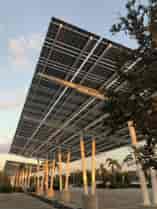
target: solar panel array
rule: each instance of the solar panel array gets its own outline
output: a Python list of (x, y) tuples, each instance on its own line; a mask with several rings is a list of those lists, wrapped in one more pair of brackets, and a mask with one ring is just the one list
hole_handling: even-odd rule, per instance
[(71, 148), (72, 154), (72, 160), (80, 158), (79, 142), (80, 134), (84, 135), (87, 151), (87, 155), (91, 155), (91, 138), (96, 137), (97, 152), (102, 152), (125, 145), (129, 143), (128, 130), (125, 129), (114, 135), (110, 136), (106, 136), (109, 130), (104, 128), (103, 121), (107, 119), (108, 115), (102, 112), (103, 101), (97, 99), (77, 92), (76, 91), (59, 85), (51, 81), (42, 78), (37, 74), (41, 72), (47, 75), (53, 76), (84, 85), (93, 88), (98, 89), (103, 93), (105, 89), (120, 90), (124, 88), (120, 88), (123, 81), (119, 79), (116, 71), (128, 62), (128, 57), (132, 52), (131, 50), (118, 44), (114, 43), (95, 34), (86, 31), (56, 18), (52, 18), (48, 30), (40, 55), (32, 81), (23, 109), (11, 147), (10, 152), (30, 157), (34, 156), (44, 158), (50, 153), (52, 155), (59, 149), (66, 150)]

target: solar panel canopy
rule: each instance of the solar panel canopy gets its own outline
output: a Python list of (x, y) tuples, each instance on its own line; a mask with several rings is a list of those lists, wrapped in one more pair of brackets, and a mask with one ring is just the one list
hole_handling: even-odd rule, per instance
[(130, 143), (127, 128), (111, 136), (107, 136), (108, 129), (105, 129), (102, 121), (107, 120), (108, 114), (103, 114), (102, 107), (104, 102), (96, 98), (77, 92), (73, 89), (67, 88), (49, 80), (47, 80), (39, 76), (40, 73), (70, 81), (99, 90), (103, 92), (107, 89), (117, 90), (119, 91), (124, 90), (121, 86), (123, 81), (119, 79), (116, 71), (128, 62), (128, 57), (132, 52), (132, 50), (101, 37), (58, 19), (52, 18), (42, 47), (39, 59), (37, 63), (35, 71), (26, 99), (11, 147), (9, 152), (30, 157), (46, 158), (48, 154), (52, 156), (60, 149), (64, 151), (71, 149), (72, 160), (80, 159), (80, 150), (79, 145), (80, 135), (84, 135), (87, 156), (91, 154), (91, 140), (94, 136), (96, 140), (97, 153), (116, 148)]

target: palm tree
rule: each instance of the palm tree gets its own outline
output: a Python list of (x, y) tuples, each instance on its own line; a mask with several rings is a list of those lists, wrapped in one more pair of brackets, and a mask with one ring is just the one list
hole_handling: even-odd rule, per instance
[(132, 154), (128, 154), (123, 160), (123, 166), (126, 162), (127, 166), (133, 165), (135, 162), (133, 162), (134, 160)]
[(133, 158), (136, 164), (136, 169), (137, 175), (139, 179), (141, 189), (143, 197), (144, 205), (150, 205), (150, 201), (149, 194), (147, 186), (147, 182), (146, 177), (148, 167), (146, 162), (148, 161), (145, 161), (145, 157), (143, 153), (144, 152), (144, 148), (143, 146), (139, 147), (135, 147), (137, 146), (133, 147), (134, 151), (134, 155), (132, 155)]
[[(122, 164), (122, 168), (124, 165), (127, 165), (127, 167), (131, 166), (135, 164), (135, 161), (132, 154), (131, 153), (127, 155), (126, 156), (123, 160)], [(128, 171), (127, 170), (123, 170), (122, 181), (122, 183), (123, 185), (128, 184), (129, 179), (128, 178)]]
[(98, 175), (101, 179), (102, 180), (104, 185), (105, 185), (108, 180), (108, 173), (107, 169), (106, 169), (104, 164), (102, 163), (101, 162), (99, 169), (97, 171)]
[(113, 174), (115, 172), (121, 170), (121, 166), (117, 160), (111, 158), (107, 158), (109, 159), (106, 159), (106, 164), (107, 162), (109, 169), (110, 167)]
[(0, 172), (0, 186), (10, 186), (10, 182), (9, 178), (4, 172)]
[(117, 160), (110, 158), (109, 157), (106, 161), (106, 162), (108, 166), (111, 170), (112, 176), (112, 180), (113, 186), (116, 186), (117, 182), (117, 175), (120, 170), (121, 170), (121, 166)]

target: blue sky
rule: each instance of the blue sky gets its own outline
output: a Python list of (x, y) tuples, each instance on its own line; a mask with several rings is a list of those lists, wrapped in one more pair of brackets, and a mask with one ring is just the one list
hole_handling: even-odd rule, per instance
[(16, 0), (12, 1), (6, 0), (1, 3), (0, 16), (0, 77), (1, 75), (0, 84), (0, 152), (4, 152), (7, 151), (14, 135), (16, 128), (24, 102), (32, 77), (42, 44), (42, 41), (46, 33), (51, 17), (54, 16), (93, 32), (97, 33), (105, 37), (130, 47), (135, 47), (135, 42), (126, 38), (123, 34), (112, 37), (109, 31), (112, 23), (116, 22), (120, 12), (124, 14), (124, 7), (126, 0), (112, 0), (108, 1), (104, 0), (65, 0), (26, 0), (28, 1)]

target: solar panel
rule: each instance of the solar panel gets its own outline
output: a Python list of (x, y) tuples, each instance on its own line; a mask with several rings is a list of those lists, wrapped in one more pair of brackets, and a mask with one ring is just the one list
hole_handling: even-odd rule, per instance
[(51, 81), (41, 78), (38, 74), (39, 72), (49, 76), (53, 76), (70, 81), (71, 80), (77, 83), (96, 89), (103, 91), (107, 87), (113, 90), (119, 87), (123, 81), (119, 80), (116, 71), (128, 61), (128, 57), (132, 52), (132, 50), (87, 31), (58, 19), (52, 18), (42, 47), (39, 59), (37, 63), (35, 71), (17, 128), (11, 147), (10, 152), (30, 157), (46, 157), (49, 153), (54, 154), (59, 147), (63, 149), (72, 149), (72, 160), (80, 158), (79, 147), (79, 142), (80, 134), (84, 133), (85, 143), (87, 147), (87, 155), (91, 155), (90, 142), (92, 137), (96, 137), (97, 152), (105, 151), (128, 144), (128, 135), (120, 138), (116, 135), (108, 137), (107, 134), (108, 130), (103, 125), (103, 121), (107, 119), (107, 115), (102, 112), (103, 101), (97, 99), (77, 92), (76, 91), (59, 85)]

